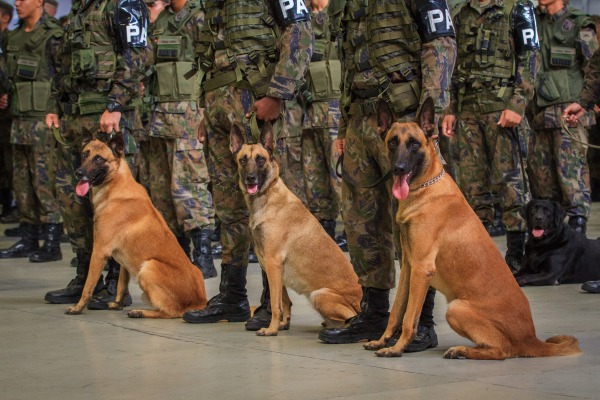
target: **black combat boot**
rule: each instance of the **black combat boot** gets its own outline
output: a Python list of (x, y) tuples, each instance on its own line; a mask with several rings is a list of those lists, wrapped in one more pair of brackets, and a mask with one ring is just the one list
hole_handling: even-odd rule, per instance
[(58, 224), (44, 224), (43, 227), (44, 243), (40, 249), (32, 253), (29, 258), (29, 262), (46, 262), (62, 260), (62, 255), (60, 246), (63, 229), (63, 223)]
[(21, 223), (20, 227), (22, 235), (21, 240), (6, 249), (0, 250), (0, 259), (17, 258), (21, 258), (28, 257), (35, 252), (39, 250), (39, 243), (38, 241), (39, 229), (37, 225), (25, 223)]
[[(78, 302), (81, 296), (88, 272), (91, 255), (81, 251), (77, 251), (77, 259), (78, 261), (76, 273), (76, 277), (70, 281), (66, 288), (58, 290), (47, 292), (45, 296), (45, 301), (54, 304), (73, 304)], [(95, 287), (94, 293), (98, 292), (103, 286), (103, 279), (101, 275)]]
[[(426, 295), (422, 309), (416, 336), (405, 348), (403, 352), (408, 353), (421, 352), (431, 348), (437, 347), (438, 343), (437, 335), (434, 328), (435, 324), (433, 320), (433, 310), (436, 291), (434, 288), (430, 287)], [(387, 347), (393, 347), (397, 342), (401, 334), (401, 330), (398, 333), (394, 334), (387, 344)]]
[[(249, 331), (257, 331), (263, 328), (267, 328), (270, 324), (272, 316), (270, 296), (269, 285), (265, 271), (261, 269), (263, 285), (263, 290), (261, 295), (260, 304), (255, 310), (252, 317), (245, 323), (245, 329)], [(284, 327), (279, 330), (289, 330), (289, 323)]]
[(505, 260), (509, 267), (513, 275), (520, 271), (523, 265), (525, 246), (526, 236), (526, 232), (516, 232), (507, 232), (507, 251), (505, 256)]
[(354, 317), (346, 321), (345, 326), (341, 328), (325, 329), (321, 330), (318, 339), (326, 343), (337, 344), (354, 343), (363, 340), (376, 340), (380, 338), (384, 332), (387, 326), (389, 314), (389, 289), (382, 289), (363, 287), (363, 297), (361, 301), (361, 311)]
[(182, 236), (176, 236), (176, 238), (180, 246), (184, 251), (184, 252), (192, 262), (191, 249), (191, 240), (188, 236), (184, 235), (180, 235)]
[(575, 232), (583, 234), (585, 236), (586, 234), (587, 220), (585, 217), (581, 216), (570, 216), (568, 222), (568, 224)]
[(238, 267), (231, 265), (221, 264), (221, 272), (220, 293), (208, 301), (207, 308), (201, 310), (191, 311), (184, 313), (183, 318), (186, 322), (195, 323), (213, 323), (221, 321), (238, 322), (246, 322), (250, 317), (250, 308), (247, 297), (246, 290), (246, 279), (247, 267)]
[(254, 250), (254, 245), (251, 245), (248, 255), (248, 262), (251, 263), (258, 263), (259, 261), (257, 256)]
[(335, 238), (336, 243), (343, 252), (348, 252), (347, 238), (344, 230), (341, 234), (336, 237)]
[(212, 233), (210, 229), (193, 229), (187, 233), (194, 245), (193, 254), (193, 264), (199, 268), (205, 280), (217, 276), (217, 272), (215, 267), (211, 250), (211, 235)]
[[(107, 273), (104, 286), (92, 297), (88, 303), (87, 308), (91, 310), (108, 310), (108, 304), (116, 300), (118, 281), (121, 267), (112, 257), (108, 262), (108, 273)], [(132, 305), (132, 298), (128, 290), (125, 295), (123, 306), (126, 307)]]
[(335, 220), (319, 220), (320, 223), (329, 236), (334, 240), (335, 240), (335, 236), (336, 222)]
[(211, 252), (213, 259), (220, 259), (222, 256), (222, 244), (219, 242), (212, 247)]
[(22, 235), (21, 225), (14, 227), (5, 229), (4, 234), (5, 236), (10, 237), (21, 237)]
[(2, 189), (0, 192), (0, 199), (2, 206), (2, 212), (0, 215), (0, 222), (5, 224), (10, 223), (15, 223), (19, 222), (20, 217), (20, 213), (15, 203), (10, 189)]

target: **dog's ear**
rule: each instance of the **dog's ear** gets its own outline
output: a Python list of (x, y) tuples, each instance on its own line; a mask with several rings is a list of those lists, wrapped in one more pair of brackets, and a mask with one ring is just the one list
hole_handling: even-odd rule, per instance
[(111, 138), (107, 144), (111, 149), (113, 153), (117, 158), (121, 158), (123, 156), (124, 152), (124, 137), (122, 132), (121, 131), (119, 132), (115, 132), (115, 134), (111, 136)]
[(92, 136), (88, 135), (84, 135), (81, 147), (82, 149), (93, 140)]
[(425, 133), (428, 139), (434, 135), (435, 131), (435, 107), (433, 99), (431, 97), (427, 97), (425, 101), (421, 106), (417, 114), (416, 120), (417, 122)]
[(260, 136), (261, 143), (267, 150), (271, 156), (273, 154), (274, 146), (274, 130), (273, 125), (268, 121), (264, 121), (261, 131), (261, 138)]
[(383, 139), (390, 128), (393, 122), (393, 114), (389, 106), (384, 100), (380, 100), (377, 105), (378, 113), (377, 119), (378, 123), (378, 133)]
[(232, 124), (230, 132), (230, 149), (233, 154), (237, 153), (246, 142), (246, 134), (243, 127), (238, 124)]
[(554, 222), (556, 226), (561, 226), (566, 216), (566, 212), (563, 208), (558, 202), (554, 201), (553, 200), (552, 204), (554, 208)]

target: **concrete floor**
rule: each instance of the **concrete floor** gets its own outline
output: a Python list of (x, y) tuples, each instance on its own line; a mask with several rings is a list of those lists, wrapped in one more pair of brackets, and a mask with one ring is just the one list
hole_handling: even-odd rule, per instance
[[(317, 341), (321, 320), (305, 299), (290, 292), (294, 305), (291, 329), (273, 337), (258, 337), (244, 330), (244, 323), (196, 325), (177, 320), (144, 320), (127, 318), (126, 311), (86, 311), (80, 316), (64, 315), (65, 306), (44, 304), (43, 297), (46, 291), (61, 288), (74, 276), (75, 270), (67, 266), (72, 254), (69, 245), (63, 245), (64, 261), (42, 264), (29, 263), (26, 259), (0, 261), (0, 399), (186, 399), (190, 398), (211, 399), (398, 399), (600, 399), (600, 295), (582, 293), (578, 284), (553, 287), (524, 288), (531, 305), (538, 336), (544, 339), (555, 334), (570, 334), (579, 338), (584, 354), (580, 356), (496, 361), (444, 360), (441, 355), (451, 346), (471, 343), (450, 329), (444, 318), (446, 308), (445, 299), (438, 294), (435, 311), (440, 347), (422, 353), (408, 354), (401, 358), (382, 359), (363, 349), (360, 344), (326, 345)], [(249, 270), (248, 283), (250, 300), (255, 305), (260, 297), (261, 281), (258, 264), (252, 264)], [(589, 237), (600, 236), (600, 212), (596, 212), (589, 225)], [(219, 281), (217, 277), (206, 282), (208, 297), (217, 293)], [(141, 304), (139, 286), (133, 283), (134, 307)], [(0, 247), (8, 247), (15, 240), (1, 236)], [(504, 239), (496, 239), (499, 249), (504, 252)]]

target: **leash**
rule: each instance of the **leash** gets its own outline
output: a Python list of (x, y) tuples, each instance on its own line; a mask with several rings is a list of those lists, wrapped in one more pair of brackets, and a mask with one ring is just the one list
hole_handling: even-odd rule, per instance
[[(572, 133), (569, 126), (564, 118), (560, 118), (561, 125), (562, 129), (566, 132), (570, 139), (570, 140), (589, 148), (600, 149), (600, 146), (596, 145), (593, 145), (579, 139)], [(577, 120), (577, 125), (583, 126), (580, 120)]]
[[(255, 144), (261, 143), (261, 130), (258, 125), (258, 120), (256, 116), (256, 112), (253, 110), (248, 118), (249, 122), (250, 132)], [(279, 130), (281, 126), (276, 124), (280, 121), (283, 121), (284, 115), (283, 113), (280, 113), (277, 119), (273, 120), (272, 123), (275, 137), (278, 136)]]
[(524, 188), (524, 192), (527, 193), (529, 192), (528, 183), (528, 176), (526, 172), (525, 165), (523, 158), (523, 154), (520, 137), (518, 131), (518, 127), (511, 128), (506, 128), (510, 133), (513, 138), (516, 142), (518, 147), (518, 155), (521, 169), (522, 173)]

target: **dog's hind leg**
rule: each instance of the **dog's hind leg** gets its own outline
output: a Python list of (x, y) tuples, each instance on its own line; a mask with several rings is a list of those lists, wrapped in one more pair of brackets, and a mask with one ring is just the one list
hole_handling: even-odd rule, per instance
[(161, 310), (132, 310), (127, 313), (128, 317), (133, 318), (153, 318), (168, 319), (177, 318), (181, 316), (175, 316)]
[(336, 327), (340, 327), (344, 325), (345, 321), (355, 316), (357, 312), (347, 303), (349, 303), (344, 297), (328, 288), (321, 288), (321, 289), (314, 291), (310, 294), (310, 300), (315, 308), (324, 318), (327, 326)]
[(117, 287), (117, 291), (115, 301), (109, 303), (108, 308), (112, 310), (122, 310), (125, 297), (125, 292), (126, 294), (128, 288), (130, 277), (129, 271), (123, 266), (122, 267), (120, 273), (118, 282)]
[(502, 360), (512, 356), (505, 349), (512, 347), (509, 342), (505, 337), (491, 321), (470, 305), (467, 301), (455, 299), (450, 303), (446, 314), (446, 318), (450, 326), (460, 335), (474, 342), (478, 346), (474, 347), (458, 346), (449, 348), (444, 354), (444, 358), (461, 359)]
[(282, 288), (282, 310), (283, 308), (282, 317), (279, 326), (279, 330), (288, 330), (290, 326), (291, 316), (291, 308), (292, 304), (287, 291), (287, 289), (284, 285)]
[(147, 262), (140, 271), (137, 277), (139, 285), (143, 291), (151, 305), (158, 310), (133, 310), (127, 313), (130, 318), (177, 318), (182, 316), (184, 311), (183, 307), (176, 295), (176, 291), (168, 289), (170, 287), (164, 287), (162, 283), (162, 273), (158, 272), (162, 264), (155, 260)]
[(103, 253), (95, 249), (92, 252), (88, 274), (79, 302), (74, 306), (69, 307), (65, 312), (67, 314), (71, 314), (73, 315), (80, 314), (83, 309), (87, 304), (93, 293), (93, 291), (99, 279), (105, 264), (108, 259)]

